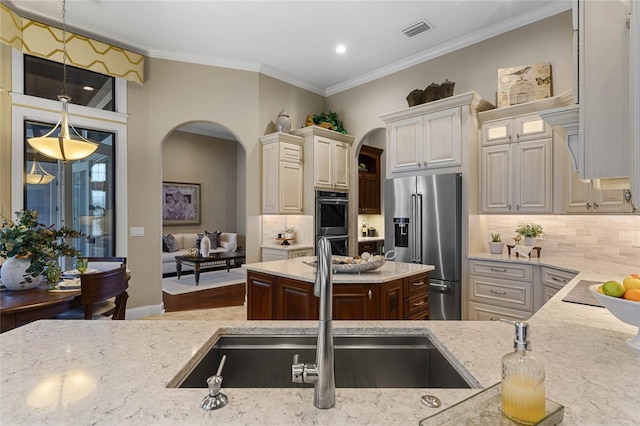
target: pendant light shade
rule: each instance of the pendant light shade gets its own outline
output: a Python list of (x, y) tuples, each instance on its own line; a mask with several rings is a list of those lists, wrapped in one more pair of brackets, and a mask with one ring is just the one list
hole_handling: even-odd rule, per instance
[[(67, 54), (66, 43), (66, 1), (63, 0), (62, 6), (63, 40), (63, 86), (62, 91), (58, 98), (61, 102), (62, 106), (62, 112), (59, 120), (52, 130), (43, 136), (39, 137), (28, 138), (27, 141), (33, 149), (45, 156), (65, 162), (82, 159), (87, 157), (93, 153), (98, 147), (97, 143), (89, 141), (81, 136), (69, 121), (68, 114), (68, 105), (71, 99), (66, 93), (67, 68), (66, 67)], [(52, 136), (58, 127), (60, 128), (58, 136)]]
[(44, 185), (48, 184), (56, 178), (47, 172), (37, 160), (35, 153), (34, 158), (32, 164), (31, 170), (26, 176), (26, 184)]

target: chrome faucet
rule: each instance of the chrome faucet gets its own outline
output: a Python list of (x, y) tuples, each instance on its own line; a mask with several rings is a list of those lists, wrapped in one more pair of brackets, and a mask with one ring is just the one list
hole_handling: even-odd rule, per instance
[(314, 397), (314, 405), (318, 408), (332, 408), (335, 404), (335, 380), (334, 357), (334, 347), (332, 327), (332, 279), (331, 256), (331, 246), (327, 238), (322, 238), (318, 241), (317, 250), (317, 270), (314, 288), (314, 295), (320, 298), (319, 321), (316, 357), (316, 364), (306, 364), (300, 363), (298, 354), (294, 355), (292, 369), (292, 381), (296, 383), (313, 383), (315, 388)]

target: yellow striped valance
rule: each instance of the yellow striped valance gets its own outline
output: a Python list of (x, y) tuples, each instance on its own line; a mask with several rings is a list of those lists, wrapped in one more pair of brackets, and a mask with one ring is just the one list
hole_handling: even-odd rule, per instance
[[(67, 63), (77, 67), (139, 83), (143, 83), (144, 59), (142, 55), (76, 34), (67, 31)], [(27, 54), (62, 63), (63, 59), (63, 47), (62, 30), (30, 19), (21, 17), (12, 11), (4, 4), (0, 4), (0, 41)]]

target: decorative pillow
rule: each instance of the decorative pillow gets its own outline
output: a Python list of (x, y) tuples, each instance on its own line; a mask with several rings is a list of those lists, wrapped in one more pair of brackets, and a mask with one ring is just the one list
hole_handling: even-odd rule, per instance
[(163, 235), (162, 238), (162, 251), (165, 252), (169, 252), (168, 247), (166, 241), (166, 235)]
[(214, 231), (212, 232), (207, 234), (211, 242), (211, 249), (215, 249), (219, 247), (220, 245), (220, 237), (221, 231)]
[(163, 239), (164, 244), (167, 248), (167, 252), (172, 252), (179, 251), (180, 247), (176, 240), (172, 234), (167, 234)]

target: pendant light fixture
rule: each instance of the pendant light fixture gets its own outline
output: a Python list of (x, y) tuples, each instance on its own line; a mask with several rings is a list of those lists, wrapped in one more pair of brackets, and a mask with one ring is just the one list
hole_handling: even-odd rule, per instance
[[(82, 137), (69, 121), (68, 114), (68, 105), (71, 99), (66, 92), (67, 69), (66, 65), (67, 59), (66, 34), (66, 0), (63, 0), (62, 4), (63, 44), (63, 84), (62, 91), (58, 98), (61, 102), (62, 106), (62, 112), (59, 120), (52, 130), (43, 136), (30, 138), (26, 140), (36, 151), (48, 157), (63, 161), (64, 162), (82, 159), (88, 157), (98, 148), (98, 144)], [(52, 135), (59, 127), (59, 136)]]
[(31, 169), (26, 176), (26, 184), (44, 185), (48, 184), (56, 178), (47, 172), (37, 160), (37, 155), (35, 152), (34, 156)]

